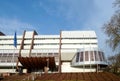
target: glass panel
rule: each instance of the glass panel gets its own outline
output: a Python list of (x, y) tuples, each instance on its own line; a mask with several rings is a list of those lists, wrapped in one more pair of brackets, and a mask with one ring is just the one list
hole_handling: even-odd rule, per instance
[(94, 61), (93, 51), (90, 51), (90, 61)]
[(98, 61), (98, 56), (96, 51), (94, 51), (95, 59), (95, 61)]
[(38, 58), (40, 55), (41, 57), (41, 53), (37, 53)]
[(13, 54), (11, 53), (9, 53), (9, 56), (13, 56)]
[(77, 53), (76, 58), (76, 62), (79, 62), (79, 53)]
[(48, 53), (49, 56), (52, 56), (54, 54), (52, 53)]
[(99, 54), (100, 61), (102, 61), (102, 54), (99, 50), (98, 54)]
[(83, 52), (80, 52), (80, 61), (83, 61)]
[(0, 53), (0, 56), (2, 56), (2, 53)]
[(54, 56), (58, 56), (59, 54), (58, 53), (54, 53)]
[(32, 53), (31, 56), (34, 57), (36, 56), (36, 53)]
[(88, 51), (85, 51), (85, 61), (88, 61), (89, 60), (88, 55)]
[(9, 54), (5, 53), (4, 52), (3, 56), (7, 56)]
[(17, 53), (15, 53), (15, 56), (19, 56), (19, 54)]
[(103, 60), (104, 62), (105, 60), (104, 53), (102, 51), (101, 53)]

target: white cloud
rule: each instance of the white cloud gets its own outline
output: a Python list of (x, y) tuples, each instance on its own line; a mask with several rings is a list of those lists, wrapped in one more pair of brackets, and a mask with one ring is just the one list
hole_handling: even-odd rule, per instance
[(5, 33), (6, 35), (13, 34), (15, 30), (16, 31), (17, 31), (18, 34), (22, 34), (24, 30), (34, 30), (34, 28), (31, 24), (20, 22), (20, 21), (16, 19), (12, 19), (0, 18), (0, 28), (1, 32)]

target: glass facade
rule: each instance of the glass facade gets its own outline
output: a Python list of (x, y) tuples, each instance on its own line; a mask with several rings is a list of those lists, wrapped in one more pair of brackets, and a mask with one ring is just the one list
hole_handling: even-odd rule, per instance
[(76, 62), (90, 61), (105, 61), (105, 58), (103, 52), (99, 51), (85, 51), (83, 52), (78, 52), (76, 55)]

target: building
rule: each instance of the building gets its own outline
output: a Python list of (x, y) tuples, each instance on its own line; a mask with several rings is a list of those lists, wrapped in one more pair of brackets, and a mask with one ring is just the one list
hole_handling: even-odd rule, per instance
[[(23, 72), (26, 72), (26, 69), (30, 71), (30, 72), (35, 71), (44, 71), (40, 69), (44, 69), (45, 66), (51, 68), (48, 70), (51, 70), (57, 72), (57, 71), (62, 72), (92, 72), (96, 71), (96, 66), (98, 70), (99, 69), (104, 67), (107, 66), (107, 63), (105, 59), (104, 54), (98, 47), (98, 42), (97, 37), (94, 31), (62, 31), (61, 30), (60, 35), (38, 35), (36, 31), (24, 31), (23, 35), (17, 35), (17, 47), (14, 47), (14, 35), (6, 35), (1, 32), (0, 39), (0, 71), (1, 73), (6, 72), (10, 73), (15, 72), (16, 68), (19, 68), (23, 70)], [(35, 69), (30, 69), (33, 68)], [(40, 62), (41, 60), (41, 64)]]

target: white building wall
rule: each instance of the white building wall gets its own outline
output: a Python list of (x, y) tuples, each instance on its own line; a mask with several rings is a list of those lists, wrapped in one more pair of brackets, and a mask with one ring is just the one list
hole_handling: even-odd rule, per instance
[(88, 69), (76, 67), (75, 69), (75, 67), (71, 67), (70, 62), (65, 62), (63, 63), (62, 64), (62, 71), (63, 73), (66, 72), (64, 73), (69, 72), (95, 72), (97, 70), (95, 68), (91, 68), (90, 70), (90, 68)]
[[(98, 46), (97, 36), (96, 35), (94, 31), (62, 31), (62, 39), (61, 43), (62, 41), (61, 52), (61, 57), (62, 61), (71, 61), (71, 60), (76, 53), (78, 49), (86, 48), (91, 47), (97, 48)], [(34, 45), (31, 53), (37, 54), (38, 53), (47, 54), (48, 56), (48, 53), (58, 53), (59, 51), (59, 49), (60, 35), (35, 35), (34, 38)], [(4, 53), (3, 51), (6, 49), (10, 51), (8, 52), (7, 50), (6, 53), (14, 53), (14, 49), (15, 49), (13, 45), (14, 43), (13, 44), (14, 35), (10, 35), (12, 36), (0, 36), (0, 53)], [(29, 56), (30, 48), (32, 40), (33, 34), (35, 32), (31, 31), (26, 31), (24, 41), (24, 45), (22, 50), (21, 51), (21, 56), (26, 57), (28, 57)], [(22, 41), (22, 37), (24, 36), (21, 35), (17, 35), (17, 52), (15, 53), (19, 53), (20, 46)], [(63, 67), (64, 67), (71, 68), (70, 65), (70, 63), (64, 65), (64, 62), (62, 66)], [(73, 67), (72, 69), (69, 71), (73, 70)], [(66, 68), (62, 68), (64, 69)], [(62, 70), (64, 71), (66, 70)]]

